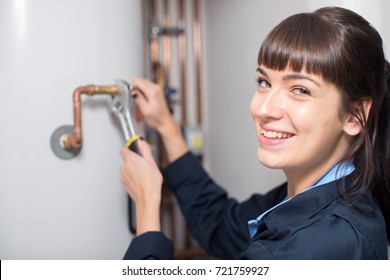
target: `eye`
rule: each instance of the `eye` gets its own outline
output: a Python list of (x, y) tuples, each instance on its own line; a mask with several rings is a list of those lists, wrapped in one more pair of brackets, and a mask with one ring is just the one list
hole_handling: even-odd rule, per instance
[(302, 96), (307, 95), (305, 96), (310, 96), (311, 94), (312, 93), (308, 90), (302, 87), (296, 87), (292, 89), (292, 91), (295, 95)]
[(267, 81), (264, 79), (260, 77), (257, 77), (256, 79), (257, 85), (260, 89), (271, 88), (271, 84)]

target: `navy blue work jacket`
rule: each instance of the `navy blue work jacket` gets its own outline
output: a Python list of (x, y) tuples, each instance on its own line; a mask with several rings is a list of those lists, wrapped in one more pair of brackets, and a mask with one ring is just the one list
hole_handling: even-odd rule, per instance
[[(287, 183), (283, 184), (264, 195), (254, 195), (244, 202), (240, 203), (228, 197), (226, 192), (213, 181), (191, 153), (187, 153), (167, 167), (163, 174), (166, 184), (171, 188), (175, 195), (192, 234), (199, 244), (213, 256), (220, 259), (384, 259), (388, 259), (385, 222), (378, 205), (374, 203), (368, 191), (364, 191), (352, 200), (340, 195), (340, 180), (345, 180), (345, 186), (348, 190), (350, 175), (337, 181), (328, 183), (297, 195), (290, 200), (266, 214), (254, 237), (250, 238), (247, 222), (286, 198), (287, 192)], [(123, 259), (173, 259), (173, 243), (160, 232), (148, 232), (134, 238)]]

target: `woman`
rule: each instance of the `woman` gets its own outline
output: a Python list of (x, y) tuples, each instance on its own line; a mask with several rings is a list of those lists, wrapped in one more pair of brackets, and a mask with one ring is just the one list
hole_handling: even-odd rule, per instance
[(292, 15), (274, 28), (264, 41), (259, 52), (256, 72), (258, 85), (250, 106), (259, 142), (258, 159), (265, 167), (282, 169), (288, 181), (265, 195), (254, 195), (242, 204), (228, 198), (226, 192), (212, 181), (188, 150), (177, 125), (170, 115), (164, 100), (161, 88), (143, 79), (134, 80), (133, 85), (138, 91), (136, 102), (149, 124), (160, 133), (167, 151), (170, 163), (162, 176), (154, 162), (148, 145), (141, 140), (140, 146), (143, 158), (123, 148), (122, 155), (125, 161), (121, 168), (123, 184), (135, 202), (137, 214), (137, 236), (133, 240), (124, 258), (165, 259), (173, 257), (172, 243), (160, 232), (159, 213), (162, 177), (176, 196), (193, 236), (209, 253), (218, 258), (263, 259), (387, 259), (387, 244), (390, 238), (390, 175), (389, 106), (390, 67), (384, 56), (381, 37), (367, 21), (353, 12), (342, 8), (321, 8), (313, 13)]

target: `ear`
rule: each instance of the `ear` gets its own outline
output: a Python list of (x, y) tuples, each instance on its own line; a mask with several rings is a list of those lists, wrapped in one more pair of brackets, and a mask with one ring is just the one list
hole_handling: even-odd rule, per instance
[[(359, 119), (364, 120), (363, 124), (365, 124), (368, 118), (369, 114), (372, 104), (372, 100), (371, 98), (367, 98), (367, 99), (362, 100), (361, 107), (357, 104), (354, 105), (355, 109), (356, 115), (350, 114), (347, 117), (344, 123), (343, 128), (344, 132), (351, 136), (355, 136), (359, 134), (361, 132), (362, 128), (362, 123)], [(360, 118), (359, 118), (355, 116), (360, 116)]]

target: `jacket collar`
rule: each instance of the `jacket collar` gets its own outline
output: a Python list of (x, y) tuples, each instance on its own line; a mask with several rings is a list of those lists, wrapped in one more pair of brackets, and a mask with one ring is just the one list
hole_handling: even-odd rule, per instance
[[(285, 203), (276, 208), (263, 217), (263, 222), (266, 224), (267, 228), (283, 226), (306, 220), (313, 216), (333, 202), (338, 199), (342, 203), (350, 203), (364, 212), (373, 212), (373, 207), (371, 197), (366, 195), (361, 195), (349, 202), (340, 192), (343, 182), (341, 181), (345, 180), (344, 185), (347, 187), (346, 191), (347, 195), (351, 195), (355, 190), (348, 188), (351, 184), (354, 172), (353, 173), (336, 181), (330, 182), (312, 189), (308, 191), (300, 193)], [(363, 193), (367, 194), (367, 190), (364, 188)]]

